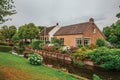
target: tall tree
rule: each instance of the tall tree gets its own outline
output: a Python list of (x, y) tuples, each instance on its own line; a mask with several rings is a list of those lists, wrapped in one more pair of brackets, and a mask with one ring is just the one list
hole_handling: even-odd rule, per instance
[(1, 24), (10, 19), (11, 18), (6, 18), (4, 17), (12, 15), (16, 13), (16, 10), (14, 10), (15, 6), (12, 4), (14, 3), (13, 0), (0, 0), (0, 24)]
[(26, 24), (20, 27), (19, 27), (18, 31), (18, 35), (19, 39), (23, 39), (21, 40), (25, 39), (25, 42), (28, 38), (29, 39), (32, 41), (32, 39), (35, 39), (39, 37), (39, 31), (38, 27), (37, 27), (32, 23), (28, 23), (30, 24)]
[(119, 20), (120, 16), (120, 13), (116, 14), (116, 16)]
[(11, 40), (14, 35), (15, 34), (17, 29), (16, 28), (15, 26), (11, 26), (9, 27), (5, 25), (6, 26), (3, 26), (0, 30), (0, 35), (1, 33), (3, 37), (4, 36), (5, 39), (7, 39)]
[(106, 27), (103, 29), (103, 33), (105, 34), (107, 41), (111, 42), (114, 46), (119, 47), (120, 47), (120, 21), (119, 19), (116, 23), (110, 26)]
[(10, 41), (15, 34), (17, 30), (15, 26), (10, 26), (9, 29), (9, 37)]

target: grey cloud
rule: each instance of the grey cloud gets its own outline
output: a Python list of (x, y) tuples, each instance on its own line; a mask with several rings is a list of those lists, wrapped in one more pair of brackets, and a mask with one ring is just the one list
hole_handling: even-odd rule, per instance
[(115, 14), (119, 12), (120, 10), (118, 7), (120, 5), (120, 1), (118, 0), (15, 0), (16, 9), (18, 13), (16, 15), (10, 16), (14, 19), (11, 21), (9, 21), (3, 24), (11, 25), (15, 24), (14, 25), (18, 26), (22, 25), (26, 23), (33, 22), (38, 25), (43, 25), (48, 26), (53, 25), (57, 22), (59, 22), (61, 26), (68, 25), (82, 22), (86, 22), (91, 17), (93, 17), (98, 26), (100, 26), (101, 29), (105, 26), (109, 24), (110, 24), (116, 20), (115, 15)]

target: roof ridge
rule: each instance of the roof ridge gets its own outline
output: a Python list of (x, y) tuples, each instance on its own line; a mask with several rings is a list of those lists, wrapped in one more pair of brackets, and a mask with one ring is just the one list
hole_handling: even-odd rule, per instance
[(89, 22), (84, 22), (82, 23), (78, 23), (69, 25), (63, 26), (60, 27), (65, 27), (77, 25), (88, 23), (91, 23)]

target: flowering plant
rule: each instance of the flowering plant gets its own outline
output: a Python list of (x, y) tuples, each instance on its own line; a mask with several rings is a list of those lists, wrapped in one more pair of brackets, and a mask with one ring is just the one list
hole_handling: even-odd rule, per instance
[(69, 46), (64, 46), (60, 48), (60, 52), (62, 53), (66, 53), (70, 51), (71, 49), (71, 47)]
[(34, 65), (38, 65), (42, 64), (43, 59), (42, 56), (41, 56), (37, 53), (35, 53), (28, 58), (28, 59), (30, 63), (30, 64)]

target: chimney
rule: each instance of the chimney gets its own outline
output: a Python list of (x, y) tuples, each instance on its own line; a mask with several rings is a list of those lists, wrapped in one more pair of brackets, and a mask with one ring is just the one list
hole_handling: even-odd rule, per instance
[(89, 21), (90, 23), (94, 23), (94, 19), (92, 18), (90, 18)]

